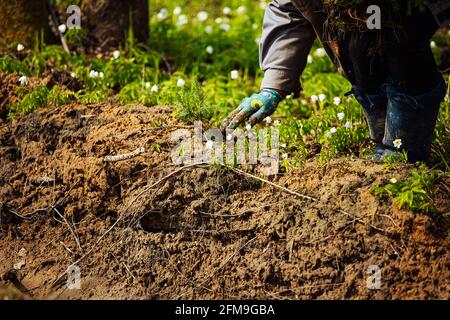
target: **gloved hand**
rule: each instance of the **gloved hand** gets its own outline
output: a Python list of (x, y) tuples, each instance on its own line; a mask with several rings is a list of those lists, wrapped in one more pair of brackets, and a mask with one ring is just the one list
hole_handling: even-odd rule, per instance
[(223, 121), (221, 127), (222, 131), (229, 129), (235, 130), (240, 124), (243, 123), (248, 119), (252, 126), (274, 113), (278, 105), (285, 97), (277, 91), (272, 89), (262, 89), (261, 92), (253, 94), (252, 96), (243, 100), (239, 107), (230, 113)]

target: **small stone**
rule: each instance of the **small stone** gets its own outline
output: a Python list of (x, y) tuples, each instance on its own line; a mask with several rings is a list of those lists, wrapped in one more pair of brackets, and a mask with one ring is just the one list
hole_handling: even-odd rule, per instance
[(19, 257), (25, 257), (27, 253), (26, 249), (22, 247), (19, 251), (18, 254)]
[(25, 259), (21, 259), (23, 260), (20, 260), (13, 265), (13, 267), (15, 270), (19, 270), (26, 264)]

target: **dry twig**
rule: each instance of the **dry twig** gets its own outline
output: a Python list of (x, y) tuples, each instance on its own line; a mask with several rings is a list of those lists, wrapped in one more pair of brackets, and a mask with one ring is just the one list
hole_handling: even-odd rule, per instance
[(79, 238), (76, 233), (74, 229), (71, 226), (67, 220), (57, 209), (58, 208), (52, 207), (54, 210), (59, 216), (65, 222), (74, 238), (81, 252), (83, 252), (80, 242)]
[(145, 152), (145, 148), (141, 147), (129, 153), (116, 155), (111, 155), (105, 156), (104, 161), (107, 162), (116, 162), (124, 160), (135, 157)]

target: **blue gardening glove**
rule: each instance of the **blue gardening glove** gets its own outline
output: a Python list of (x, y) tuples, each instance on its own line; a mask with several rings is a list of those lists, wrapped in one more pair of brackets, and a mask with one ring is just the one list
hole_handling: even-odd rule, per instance
[(278, 105), (284, 98), (282, 94), (272, 89), (262, 89), (261, 92), (253, 94), (252, 96), (243, 100), (239, 107), (230, 113), (223, 121), (221, 127), (222, 130), (230, 129), (234, 130), (241, 124), (248, 120), (252, 126), (274, 113)]

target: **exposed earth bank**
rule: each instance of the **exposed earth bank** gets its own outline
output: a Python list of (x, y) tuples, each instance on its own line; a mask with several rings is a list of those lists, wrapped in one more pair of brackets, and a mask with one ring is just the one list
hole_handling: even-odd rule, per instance
[[(372, 186), (390, 179), (392, 175), (381, 165), (358, 159), (336, 159), (322, 166), (313, 158), (300, 168), (270, 179), (275, 183), (290, 190), (313, 198), (300, 197), (225, 168), (193, 167), (182, 169), (172, 164), (170, 153), (175, 143), (170, 141), (171, 131), (187, 127), (173, 119), (171, 107), (165, 106), (151, 107), (105, 104), (88, 106), (73, 104), (68, 106), (43, 108), (0, 126), (0, 296), (12, 298), (59, 299), (236, 299), (247, 298), (272, 299), (449, 299), (448, 221), (440, 214), (428, 215), (401, 210), (388, 199), (378, 199), (369, 191)], [(436, 188), (435, 202), (443, 212), (449, 212), (449, 177)], [(74, 261), (81, 271), (81, 290), (68, 290), (65, 271)], [(368, 283), (370, 266), (377, 266), (382, 274), (380, 290), (369, 290)], [(144, 153), (122, 161), (105, 163), (104, 156), (131, 152), (144, 147)], [(244, 168), (247, 172), (256, 173), (250, 168)]]

